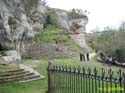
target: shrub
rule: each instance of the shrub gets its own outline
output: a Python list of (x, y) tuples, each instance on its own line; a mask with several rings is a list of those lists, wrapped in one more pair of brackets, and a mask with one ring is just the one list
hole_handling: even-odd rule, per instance
[(52, 9), (49, 9), (50, 24), (53, 25), (57, 25), (58, 23), (58, 16), (56, 10)]

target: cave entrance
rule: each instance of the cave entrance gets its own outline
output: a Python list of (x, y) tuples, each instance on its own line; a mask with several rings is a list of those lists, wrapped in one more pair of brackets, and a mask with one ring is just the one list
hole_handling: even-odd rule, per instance
[(4, 49), (2, 45), (0, 43), (0, 51), (4, 51)]

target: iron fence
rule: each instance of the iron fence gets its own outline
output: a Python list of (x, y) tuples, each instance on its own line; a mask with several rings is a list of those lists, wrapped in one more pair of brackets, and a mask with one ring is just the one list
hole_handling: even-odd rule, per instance
[(76, 67), (59, 66), (55, 66), (50, 63), (48, 67), (48, 93), (125, 93), (125, 73), (123, 73), (120, 69), (117, 73), (113, 74), (115, 73), (110, 68), (108, 71), (103, 69), (103, 67), (101, 70), (97, 70), (97, 68), (94, 68), (93, 70), (90, 68), (89, 68), (86, 70), (83, 66), (82, 70), (80, 67), (76, 68)]

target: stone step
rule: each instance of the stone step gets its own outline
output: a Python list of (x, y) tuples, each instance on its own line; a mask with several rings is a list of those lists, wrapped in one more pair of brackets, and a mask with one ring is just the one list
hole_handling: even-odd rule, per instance
[(34, 73), (29, 73), (29, 70), (27, 73), (16, 75), (6, 77), (2, 77), (0, 80), (13, 79), (13, 78), (24, 77), (34, 75)]
[(26, 74), (24, 73), (29, 73), (29, 71), (19, 71), (21, 72), (16, 72), (6, 73), (0, 74), (0, 77), (7, 77), (15, 75)]
[(26, 79), (18, 82), (21, 82), (19, 83), (26, 82), (37, 80), (42, 80), (44, 78), (39, 77), (37, 78), (30, 79)]
[(4, 71), (3, 73), (3, 70), (0, 74), (0, 85), (1, 83), (16, 82), (25, 82), (29, 81), (42, 79), (45, 78), (45, 77), (41, 75), (36, 71), (30, 67), (26, 66), (27, 65), (20, 64), (19, 67), (21, 69), (17, 70), (9, 71)]
[(19, 82), (28, 80), (32, 80), (32, 79), (36, 80), (41, 77), (39, 76), (41, 75), (31, 75), (29, 76), (22, 77), (14, 78), (10, 79), (0, 80), (0, 84), (1, 83), (14, 82)]
[(17, 69), (17, 70), (5, 71), (0, 71), (0, 76), (1, 74), (14, 73), (24, 71), (24, 69)]
[[(43, 79), (39, 76), (41, 75), (31, 75), (33, 76), (28, 76), (21, 79), (22, 78), (16, 79), (18, 83), (19, 82), (25, 82), (29, 81)], [(14, 82), (16, 82), (15, 80)]]

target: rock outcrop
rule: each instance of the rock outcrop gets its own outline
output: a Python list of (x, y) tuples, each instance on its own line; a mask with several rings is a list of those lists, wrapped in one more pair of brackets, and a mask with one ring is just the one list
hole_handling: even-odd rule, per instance
[(88, 17), (80, 11), (78, 12), (80, 13), (74, 12), (76, 13), (71, 12), (73, 11), (69, 12), (63, 10), (61, 10), (57, 12), (58, 16), (58, 26), (63, 28), (64, 29), (64, 33), (72, 34), (71, 35), (72, 39), (74, 40), (76, 44), (78, 44), (81, 48), (90, 49), (86, 43), (85, 39), (86, 27), (86, 26), (88, 22)]
[(69, 19), (68, 12), (64, 11), (59, 11), (61, 12), (57, 12), (58, 18), (58, 26), (64, 29), (64, 30), (67, 34), (70, 30)]
[[(85, 38), (86, 25), (88, 22), (88, 18), (87, 16), (83, 14), (78, 14), (77, 16), (77, 12), (75, 16), (71, 14), (70, 13), (70, 12), (63, 10), (57, 9), (53, 9), (49, 8), (49, 13), (47, 21), (48, 20), (47, 24), (48, 23), (64, 30), (62, 31), (65, 32), (60, 34), (65, 35), (70, 34), (70, 37), (74, 40), (76, 44), (80, 46), (81, 48), (86, 49), (88, 50), (89, 48), (86, 43)], [(27, 46), (27, 51), (24, 56), (26, 58), (38, 59), (45, 58), (50, 59), (66, 57), (71, 57), (78, 54), (79, 53), (75, 53), (79, 51), (72, 51), (74, 50), (67, 48), (69, 47), (65, 45), (63, 46), (64, 45), (50, 43), (44, 42), (45, 43), (41, 42), (36, 42), (34, 43), (30, 44), (32, 45)], [(63, 43), (65, 42), (60, 41)], [(52, 35), (51, 32), (50, 34)]]
[(88, 47), (85, 40), (86, 24), (88, 23), (88, 19), (87, 16), (83, 16), (81, 17), (76, 18), (78, 17), (75, 18), (71, 18), (70, 23), (70, 29), (73, 33), (71, 36), (72, 38), (75, 42), (77, 44), (82, 48), (88, 49)]
[[(85, 36), (84, 37), (85, 27), (88, 21), (88, 17), (85, 15), (84, 14), (80, 15), (77, 13), (75, 14), (78, 14), (77, 16), (72, 15), (70, 12), (58, 9), (54, 10), (54, 15), (52, 10), (50, 13), (50, 17), (53, 17), (52, 20), (49, 17), (49, 8), (47, 7), (46, 6), (44, 1), (40, 0), (0, 0), (0, 50), (4, 49), (11, 50), (15, 50), (22, 56), (21, 54), (25, 54), (25, 46), (29, 46), (30, 49), (30, 43), (31, 44), (33, 43), (32, 40), (33, 39), (35, 35), (39, 34), (47, 24), (52, 22), (53, 23), (52, 25), (56, 25), (64, 30), (64, 34), (74, 34), (70, 36), (72, 37), (72, 39), (81, 47), (86, 48)], [(62, 51), (62, 55), (69, 54), (67, 49), (65, 48), (63, 53)], [(58, 55), (60, 52), (60, 47), (62, 46), (58, 46), (59, 47), (59, 51), (55, 51), (56, 54)], [(50, 45), (52, 47), (56, 47), (57, 46)], [(51, 22), (47, 22), (47, 20), (50, 21), (52, 21)], [(27, 45), (28, 43), (29, 45)], [(48, 49), (47, 47), (46, 49)], [(49, 48), (51, 49), (53, 48)], [(52, 51), (54, 51), (53, 49)], [(51, 8), (50, 9), (51, 11)], [(55, 16), (56, 15), (58, 16)]]
[(18, 51), (20, 51), (20, 49), (24, 47), (25, 44), (24, 44), (27, 39), (29, 38), (33, 38), (35, 34), (39, 33), (43, 28), (43, 24), (44, 24), (47, 12), (47, 7), (46, 9), (45, 3), (40, 0), (0, 0), (0, 46), (3, 47), (7, 49), (14, 49)]

